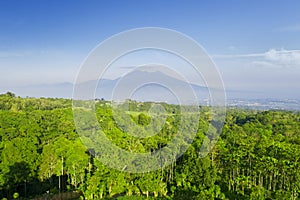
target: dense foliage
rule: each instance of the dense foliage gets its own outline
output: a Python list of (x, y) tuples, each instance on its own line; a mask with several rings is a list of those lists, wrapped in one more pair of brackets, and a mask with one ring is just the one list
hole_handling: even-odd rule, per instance
[[(300, 187), (300, 114), (288, 111), (257, 111), (229, 109), (221, 136), (212, 151), (206, 156), (202, 158), (200, 148), (205, 138), (209, 123), (214, 125), (212, 132), (216, 133), (220, 131), (217, 122), (211, 121), (210, 109), (206, 107), (201, 108), (201, 112), (197, 137), (184, 155), (171, 165), (157, 171), (139, 174), (122, 172), (106, 167), (97, 159), (100, 155), (85, 147), (77, 134), (72, 115), (71, 100), (39, 98), (20, 98), (11, 93), (0, 95), (0, 199), (32, 198), (47, 193), (59, 193), (69, 191), (80, 191), (85, 199), (117, 198), (123, 199), (185, 199), (299, 199)], [(109, 139), (122, 148), (132, 152), (149, 152), (168, 144), (174, 133), (178, 128), (178, 123), (180, 119), (180, 109), (175, 105), (163, 104), (168, 114), (167, 120), (162, 130), (155, 136), (145, 139), (137, 139), (129, 135), (117, 125), (113, 116), (110, 102), (104, 101), (98, 101), (96, 105), (97, 118), (103, 130)], [(146, 113), (153, 103), (142, 103), (130, 101), (130, 114), (133, 121), (141, 126), (147, 125), (151, 119)]]

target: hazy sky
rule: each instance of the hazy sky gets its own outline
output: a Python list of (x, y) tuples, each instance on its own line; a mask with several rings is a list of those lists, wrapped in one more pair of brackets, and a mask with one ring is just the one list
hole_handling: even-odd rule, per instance
[(24, 1), (10, 0), (2, 0), (0, 4), (0, 92), (6, 91), (15, 86), (48, 83), (70, 82), (74, 81), (80, 65), (91, 50), (102, 41), (112, 35), (125, 30), (141, 27), (161, 27), (173, 29), (188, 35), (201, 44), (217, 65), (220, 70), (226, 89), (258, 92), (264, 97), (300, 98), (300, 1), (260, 1), (256, 0), (242, 1), (234, 0), (219, 1), (213, 0), (201, 1), (153, 0), (149, 1), (143, 0), (113, 1), (115, 0), (97, 1), (55, 0), (51, 1), (29, 0)]

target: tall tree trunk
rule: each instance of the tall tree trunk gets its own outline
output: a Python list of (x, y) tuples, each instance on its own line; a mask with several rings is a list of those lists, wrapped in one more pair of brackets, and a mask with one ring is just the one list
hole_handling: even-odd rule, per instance
[(61, 175), (61, 185), (60, 190), (63, 191), (63, 180), (64, 170), (64, 166), (63, 168), (64, 164), (64, 159), (62, 155), (62, 162)]
[(272, 183), (272, 177), (273, 179), (272, 172), (269, 176), (269, 181), (268, 190), (271, 191)]

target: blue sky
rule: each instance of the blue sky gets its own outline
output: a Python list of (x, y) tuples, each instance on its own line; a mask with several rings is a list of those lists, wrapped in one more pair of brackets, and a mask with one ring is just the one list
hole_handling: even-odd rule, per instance
[(2, 92), (16, 86), (46, 83), (71, 82), (75, 79), (79, 66), (91, 50), (102, 41), (112, 35), (122, 31), (134, 28), (151, 26), (168, 28), (176, 30), (186, 34), (193, 38), (204, 47), (207, 52), (214, 60), (223, 76), (225, 87), (229, 89), (260, 92), (265, 97), (300, 98), (295, 90), (300, 90), (300, 26), (299, 1), (260, 1), (256, 0), (248, 1), (229, 0), (225, 1), (210, 0), (206, 1), (150, 0), (108, 1), (87, 1), (65, 0), (43, 1), (33, 0), (21, 1), (9, 0), (0, 2), (0, 88)]

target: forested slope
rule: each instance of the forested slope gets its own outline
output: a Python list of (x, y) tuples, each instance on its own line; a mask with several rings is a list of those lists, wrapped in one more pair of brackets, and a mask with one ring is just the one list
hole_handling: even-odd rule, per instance
[[(85, 147), (77, 134), (73, 119), (71, 100), (39, 98), (41, 99), (15, 97), (11, 92), (0, 96), (0, 199), (24, 198), (28, 199), (48, 193), (56, 193), (70, 191), (80, 191), (85, 199), (115, 198), (124, 199), (139, 199), (148, 197), (158, 199), (290, 199), (299, 199), (300, 185), (300, 114), (288, 111), (255, 111), (235, 109), (229, 109), (223, 129), (219, 130), (217, 124), (211, 121), (210, 107), (202, 107), (199, 122), (198, 133), (194, 141), (185, 154), (172, 164), (161, 170), (139, 174), (122, 172), (106, 167), (97, 159), (100, 155)], [(135, 139), (118, 127), (112, 114), (110, 102), (98, 101), (96, 105), (97, 118), (103, 130), (109, 139), (122, 148), (132, 152), (148, 152), (166, 146), (178, 128), (178, 122), (181, 116), (179, 106), (163, 104), (168, 114), (167, 121), (161, 131), (156, 135), (147, 139)], [(202, 158), (200, 148), (203, 142), (209, 123), (215, 125), (214, 132), (223, 131), (216, 145), (206, 157)], [(152, 103), (142, 103), (130, 101), (131, 118), (142, 127), (150, 121), (147, 111)]]

